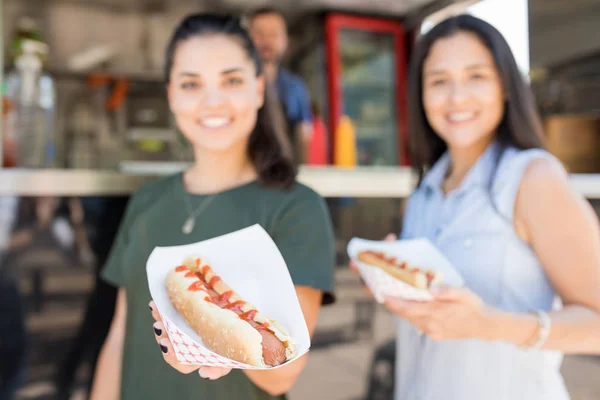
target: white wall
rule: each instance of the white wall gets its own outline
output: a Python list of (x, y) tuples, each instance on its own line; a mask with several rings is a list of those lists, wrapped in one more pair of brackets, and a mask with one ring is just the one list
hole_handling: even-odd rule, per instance
[(467, 1), (450, 6), (446, 9), (438, 12), (432, 18), (425, 21), (421, 31), (423, 34), (444, 18), (461, 13), (469, 13), (488, 22), (501, 32), (509, 44), (514, 54), (520, 68), (525, 76), (530, 70), (529, 51), (528, 0), (480, 0), (472, 4), (472, 1)]
[(528, 0), (483, 0), (467, 8), (469, 13), (488, 22), (501, 32), (509, 44), (517, 62), (521, 70), (524, 74), (528, 74), (530, 67), (529, 42)]

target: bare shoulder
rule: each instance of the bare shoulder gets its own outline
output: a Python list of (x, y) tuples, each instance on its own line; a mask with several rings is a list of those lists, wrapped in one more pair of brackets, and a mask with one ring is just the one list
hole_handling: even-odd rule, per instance
[(576, 192), (572, 188), (570, 184), (568, 175), (565, 169), (558, 160), (548, 157), (539, 157), (530, 161), (524, 172), (521, 183), (519, 187), (517, 199), (517, 206), (537, 205), (540, 201), (549, 202), (559, 199), (564, 196), (575, 196)]
[(568, 175), (562, 164), (556, 159), (548, 157), (538, 157), (530, 161), (524, 173), (523, 178), (522, 186), (532, 185), (544, 185), (550, 183), (568, 183)]
[(514, 211), (514, 226), (519, 236), (526, 242), (531, 244), (536, 227), (546, 224), (560, 209), (564, 209), (564, 204), (573, 203), (575, 195), (570, 186), (567, 173), (559, 161), (550, 157), (537, 157), (530, 161), (523, 174), (517, 193)]
[(561, 221), (573, 221), (582, 218), (590, 218), (595, 214), (583, 197), (572, 188), (568, 174), (562, 164), (557, 160), (550, 157), (540, 157), (531, 161), (524, 172), (518, 191), (515, 205), (514, 216), (515, 226), (519, 234), (526, 242), (530, 242), (538, 230), (545, 230), (552, 226), (561, 225)]

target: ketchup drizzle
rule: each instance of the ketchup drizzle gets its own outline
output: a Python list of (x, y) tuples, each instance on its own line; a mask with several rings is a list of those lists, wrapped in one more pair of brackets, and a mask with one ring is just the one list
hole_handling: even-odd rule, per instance
[[(218, 276), (214, 275), (206, 286), (205, 278), (206, 274), (211, 270), (210, 266), (206, 265), (202, 268), (202, 272), (190, 271), (187, 266), (182, 265), (175, 268), (175, 272), (187, 272), (184, 277), (197, 277), (199, 280), (191, 284), (187, 289), (192, 292), (203, 291), (215, 294), (213, 295), (204, 297), (204, 300), (212, 304), (216, 304), (223, 309), (228, 309), (238, 314), (240, 318), (250, 323), (256, 330), (269, 330), (269, 325), (267, 322), (263, 323), (257, 323), (254, 319), (258, 311), (254, 309), (242, 313), (242, 309), (247, 302), (239, 300), (229, 304), (229, 299), (233, 296), (233, 291), (229, 290), (219, 295), (214, 290), (214, 285), (222, 279)], [(198, 258), (195, 260), (197, 269), (201, 266), (201, 259)]]

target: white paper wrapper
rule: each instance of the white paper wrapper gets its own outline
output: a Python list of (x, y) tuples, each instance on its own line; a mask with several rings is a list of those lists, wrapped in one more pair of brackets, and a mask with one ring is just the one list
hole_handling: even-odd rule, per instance
[(383, 303), (384, 296), (400, 297), (406, 299), (424, 301), (432, 300), (432, 296), (428, 290), (420, 289), (414, 287), (394, 278), (379, 268), (360, 262), (357, 258), (359, 252), (365, 250), (383, 251), (401, 260), (415, 265), (422, 269), (431, 269), (443, 273), (443, 285), (458, 286), (464, 285), (463, 279), (452, 265), (437, 249), (428, 239), (401, 240), (392, 242), (367, 240), (354, 237), (347, 246), (348, 255), (356, 265), (362, 278), (379, 303)]
[(187, 245), (167, 247), (156, 247), (151, 254), (146, 265), (150, 293), (162, 318), (167, 334), (173, 345), (178, 361), (184, 364), (227, 367), (241, 369), (265, 369), (237, 362), (214, 353), (204, 346), (201, 339), (191, 328), (173, 306), (168, 296), (165, 283), (166, 274), (173, 268), (179, 265), (189, 256), (203, 256), (208, 262), (217, 275), (245, 300), (256, 307), (260, 313), (281, 323), (288, 331), (296, 344), (297, 356), (283, 365), (290, 363), (308, 351), (310, 346), (310, 337), (289, 272), (284, 260), (277, 247), (268, 234), (259, 224), (253, 226), (208, 240)]

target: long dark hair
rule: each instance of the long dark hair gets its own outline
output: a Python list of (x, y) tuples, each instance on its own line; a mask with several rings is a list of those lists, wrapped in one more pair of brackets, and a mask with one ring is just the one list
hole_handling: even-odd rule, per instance
[(423, 66), (431, 48), (438, 39), (450, 37), (460, 32), (474, 33), (491, 52), (501, 79), (503, 88), (507, 96), (503, 117), (496, 131), (496, 139), (500, 146), (501, 151), (497, 154), (496, 167), (505, 149), (511, 146), (520, 149), (543, 148), (544, 137), (540, 118), (537, 112), (532, 92), (522, 76), (511, 50), (503, 35), (489, 23), (470, 15), (459, 15), (442, 21), (422, 37), (415, 48), (410, 67), (408, 88), (409, 106), (410, 150), (412, 166), (419, 172), (419, 181), (421, 181), (426, 170), (434, 164), (447, 149), (445, 142), (438, 136), (428, 122), (424, 111), (422, 86), (423, 74)]
[[(258, 111), (257, 121), (249, 139), (248, 148), (249, 155), (257, 171), (260, 180), (265, 186), (286, 188), (292, 186), (295, 181), (297, 172), (294, 163), (286, 153), (285, 149), (291, 147), (285, 134), (276, 126), (271, 104), (272, 99), (268, 85), (266, 85), (264, 104)], [(165, 75), (165, 83), (169, 83), (175, 53), (178, 45), (182, 42), (191, 38), (208, 34), (221, 34), (233, 37), (238, 41), (255, 65), (257, 76), (263, 75), (263, 67), (256, 49), (248, 33), (242, 26), (240, 18), (232, 16), (223, 16), (203, 13), (190, 15), (184, 18), (175, 30), (169, 42), (166, 52)]]

